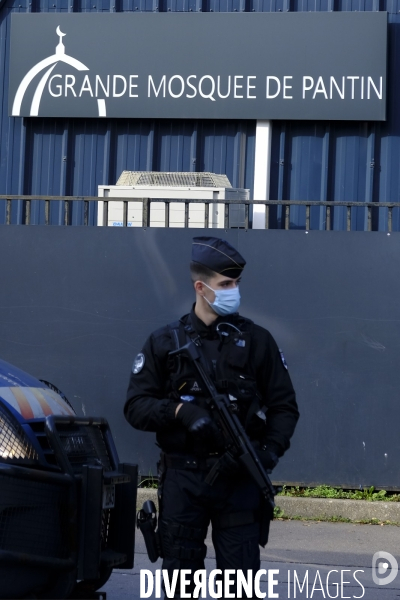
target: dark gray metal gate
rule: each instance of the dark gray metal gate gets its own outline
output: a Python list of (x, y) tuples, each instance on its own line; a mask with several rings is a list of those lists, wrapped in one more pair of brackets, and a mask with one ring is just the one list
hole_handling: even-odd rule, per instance
[[(298, 396), (301, 416), (291, 449), (274, 472), (276, 480), (303, 484), (326, 483), (353, 487), (371, 485), (400, 489), (400, 441), (398, 431), (400, 415), (400, 341), (400, 235), (393, 233), (214, 230), (239, 248), (248, 262), (242, 284), (242, 313), (270, 330), (284, 351)], [(65, 392), (80, 414), (104, 415), (109, 419), (122, 460), (140, 462), (142, 474), (154, 473), (157, 453), (152, 434), (135, 431), (125, 423), (122, 411), (132, 361), (149, 332), (189, 311), (193, 298), (188, 271), (192, 235), (208, 234), (210, 230), (0, 226), (1, 281), (0, 286), (0, 356), (35, 375), (53, 382)]]

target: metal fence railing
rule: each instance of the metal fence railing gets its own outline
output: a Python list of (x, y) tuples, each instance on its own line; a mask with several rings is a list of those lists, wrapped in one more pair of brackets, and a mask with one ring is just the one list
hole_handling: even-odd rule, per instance
[[(209, 200), (183, 200), (179, 199), (167, 200), (163, 199), (114, 197), (70, 196), (16, 195), (0, 195), (0, 223), (8, 225), (15, 223), (28, 225), (35, 224), (48, 224), (70, 225), (73, 203), (81, 203), (82, 207), (81, 223), (74, 223), (87, 226), (96, 222), (89, 223), (89, 206), (100, 202), (102, 207), (102, 221), (106, 226), (109, 222), (109, 203), (120, 203), (122, 207), (122, 226), (128, 226), (128, 208), (130, 203), (138, 203), (142, 204), (141, 223), (134, 223), (138, 226), (151, 227), (151, 207), (164, 202), (165, 208), (163, 226), (170, 227), (171, 204), (185, 205), (182, 226), (189, 227), (189, 218), (190, 205), (204, 204), (204, 228), (210, 227), (210, 206), (217, 204), (224, 209), (223, 227), (229, 229), (229, 206), (240, 205), (244, 208), (243, 228), (249, 229), (254, 211), (262, 207), (264, 229), (311, 229), (328, 231), (338, 229), (350, 231), (354, 229), (367, 231), (380, 230), (391, 232), (393, 228), (393, 215), (396, 210), (396, 230), (400, 230), (400, 202), (378, 202), (374, 203), (337, 201), (329, 202), (294, 200), (251, 200), (247, 201), (239, 200), (219, 201)], [(50, 223), (51, 205), (58, 202), (58, 223)], [(299, 226), (299, 217), (294, 225), (291, 220), (291, 210), (305, 213)], [(13, 203), (18, 203), (20, 207), (18, 221), (13, 221)], [(359, 226), (353, 227), (354, 215), (358, 215)], [(339, 218), (340, 226), (334, 226)], [(41, 216), (33, 218), (39, 211)], [(258, 224), (261, 219), (258, 213)], [(319, 208), (318, 215), (314, 213)], [(40, 211), (36, 208), (40, 205)]]

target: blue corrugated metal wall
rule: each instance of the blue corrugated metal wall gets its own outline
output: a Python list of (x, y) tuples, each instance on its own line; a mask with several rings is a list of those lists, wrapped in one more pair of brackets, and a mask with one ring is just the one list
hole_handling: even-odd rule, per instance
[[(182, 121), (8, 118), (8, 71), (10, 12), (65, 12), (174, 11), (241, 12), (264, 11), (271, 12), (300, 11), (368, 11), (387, 10), (389, 14), (389, 80), (388, 122), (382, 124), (339, 122), (273, 122), (271, 178), (271, 199), (370, 201), (400, 201), (400, 117), (396, 102), (399, 86), (397, 75), (400, 71), (400, 0), (90, 0), (6, 0), (0, 11), (0, 194), (97, 195), (98, 184), (114, 184), (122, 170), (207, 171), (226, 173), (234, 186), (253, 188), (255, 133), (255, 121)], [(305, 228), (305, 209), (300, 207), (290, 210), (291, 227)], [(357, 208), (352, 217), (352, 230), (364, 230), (366, 221), (365, 209)], [(336, 207), (332, 221), (335, 229), (346, 229), (345, 210)], [(324, 225), (324, 209), (312, 208), (311, 227), (318, 228)], [(76, 203), (71, 214), (71, 224), (82, 224), (83, 209)], [(384, 208), (374, 217), (373, 228), (383, 230), (386, 226)], [(12, 223), (21, 222), (24, 207), (22, 202), (13, 206)], [(270, 217), (274, 227), (284, 226), (278, 207)], [(61, 222), (61, 208), (53, 205), (51, 217), (53, 223)], [(400, 230), (400, 214), (393, 212), (393, 230)], [(33, 211), (32, 222), (41, 222), (43, 216), (38, 208)], [(0, 223), (5, 221), (5, 203), (0, 201)], [(89, 222), (95, 223), (95, 214), (92, 209)]]

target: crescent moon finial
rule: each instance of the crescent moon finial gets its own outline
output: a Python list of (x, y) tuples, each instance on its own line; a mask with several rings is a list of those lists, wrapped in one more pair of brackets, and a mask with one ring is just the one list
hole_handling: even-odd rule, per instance
[(67, 34), (63, 33), (62, 33), (59, 26), (57, 26), (56, 32), (59, 37), (61, 42), (61, 38)]

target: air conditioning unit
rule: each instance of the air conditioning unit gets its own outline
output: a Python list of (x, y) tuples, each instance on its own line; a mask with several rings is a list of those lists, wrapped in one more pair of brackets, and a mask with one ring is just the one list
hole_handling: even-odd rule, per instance
[[(224, 204), (217, 203), (232, 200), (250, 200), (250, 189), (232, 188), (231, 184), (226, 175), (203, 172), (159, 172), (137, 171), (123, 171), (116, 184), (112, 186), (98, 186), (98, 196), (106, 198), (140, 198), (159, 199), (169, 202), (169, 226), (174, 227), (184, 227), (185, 213), (185, 203), (173, 201), (189, 201), (189, 227), (203, 228), (205, 224), (205, 207), (204, 203), (192, 201), (204, 200), (213, 201), (209, 209), (209, 227), (218, 228), (224, 228), (225, 219)], [(229, 227), (242, 229), (245, 225), (245, 210), (243, 204), (231, 204), (229, 208)], [(123, 202), (108, 202), (108, 226), (123, 226)], [(150, 226), (165, 227), (165, 203), (161, 202), (151, 203), (150, 220)], [(142, 227), (142, 202), (129, 202), (127, 223), (129, 227)], [(98, 225), (103, 225), (103, 203), (99, 201), (98, 214)]]

